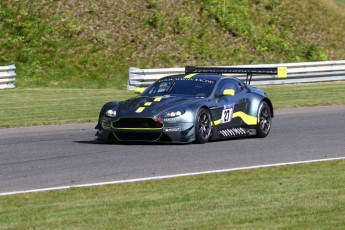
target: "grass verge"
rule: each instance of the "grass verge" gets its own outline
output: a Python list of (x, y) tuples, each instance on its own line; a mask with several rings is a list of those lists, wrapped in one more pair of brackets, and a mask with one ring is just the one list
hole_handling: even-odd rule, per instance
[(135, 94), (129, 91), (110, 89), (51, 89), (41, 88), (39, 89), (20, 89), (1, 91), (0, 94), (1, 99), (0, 102), (0, 115), (1, 119), (0, 123), (0, 127), (4, 128), (13, 127), (40, 125), (87, 122), (97, 122), (99, 110), (101, 109), (102, 105), (111, 100), (123, 100)]
[(209, 229), (276, 229), (280, 228), (295, 229), (342, 229), (345, 225), (345, 185), (344, 181), (345, 173), (345, 160), (338, 161), (250, 170), (155, 181), (88, 188), (75, 188), (70, 190), (28, 194), (0, 197), (0, 229), (180, 229), (184, 228)]
[[(32, 89), (21, 89), (17, 89), (0, 91), (0, 118), (0, 128), (54, 124), (90, 122), (97, 122), (99, 109), (100, 110), (102, 105), (109, 101), (116, 100), (123, 100), (134, 96), (134, 92), (130, 91), (111, 89), (48, 89), (44, 88)], [(345, 104), (344, 89), (345, 91), (345, 81), (322, 83), (286, 85), (263, 86), (272, 101), (275, 109), (326, 105)]]

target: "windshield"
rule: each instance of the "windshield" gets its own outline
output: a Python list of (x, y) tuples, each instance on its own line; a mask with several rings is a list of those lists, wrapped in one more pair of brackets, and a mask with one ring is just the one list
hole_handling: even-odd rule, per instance
[(173, 95), (183, 95), (197, 97), (209, 97), (215, 85), (215, 81), (213, 80), (198, 78), (186, 78), (180, 77), (182, 78), (171, 78), (163, 79), (159, 80), (149, 87), (142, 95), (145, 96), (152, 96)]

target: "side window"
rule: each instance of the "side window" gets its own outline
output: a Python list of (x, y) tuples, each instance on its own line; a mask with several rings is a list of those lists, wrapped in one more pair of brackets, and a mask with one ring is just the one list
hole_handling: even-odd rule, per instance
[(238, 92), (242, 91), (245, 87), (244, 86), (242, 82), (237, 82), (238, 88)]
[(167, 83), (169, 82), (164, 82), (160, 84), (157, 92), (159, 93), (163, 93), (168, 87), (170, 84)]
[(150, 96), (157, 95), (161, 95), (170, 87), (173, 82), (174, 81), (167, 81), (163, 82), (157, 83), (151, 87), (151, 88), (147, 93), (147, 95), (152, 95)]
[(223, 95), (222, 94), (225, 89), (234, 89), (236, 93), (237, 92), (239, 91), (239, 86), (236, 81), (235, 81), (232, 79), (223, 79), (219, 84), (216, 91), (216, 95), (221, 96), (219, 95)]

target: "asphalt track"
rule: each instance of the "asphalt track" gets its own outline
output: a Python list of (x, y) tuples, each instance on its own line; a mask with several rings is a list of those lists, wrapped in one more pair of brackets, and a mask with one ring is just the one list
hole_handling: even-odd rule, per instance
[(180, 145), (134, 144), (130, 145), (116, 144), (97, 144), (94, 140), (94, 123), (9, 129), (0, 129), (0, 193), (38, 189), (54, 187), (67, 186), (150, 177), (155, 177), (187, 173), (195, 173), (207, 171), (302, 161), (345, 157), (345, 106), (330, 106), (328, 107), (319, 107), (283, 110), (277, 110), (273, 122), (272, 130), (268, 137), (264, 139), (250, 138), (211, 142), (203, 145), (194, 144)]

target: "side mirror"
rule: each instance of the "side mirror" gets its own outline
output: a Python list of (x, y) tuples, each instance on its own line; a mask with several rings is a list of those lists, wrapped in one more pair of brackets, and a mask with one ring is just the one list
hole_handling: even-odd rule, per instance
[(235, 90), (233, 89), (226, 89), (224, 90), (222, 95), (225, 96), (234, 96), (235, 94)]
[(136, 88), (135, 90), (135, 94), (142, 94), (144, 92), (145, 88)]

